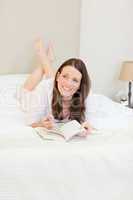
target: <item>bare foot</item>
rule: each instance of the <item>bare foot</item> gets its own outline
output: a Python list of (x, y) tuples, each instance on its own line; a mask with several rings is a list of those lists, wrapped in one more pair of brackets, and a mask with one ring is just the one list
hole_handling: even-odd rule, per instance
[(50, 62), (53, 63), (55, 59), (54, 48), (53, 47), (53, 43), (51, 42), (49, 42), (47, 50), (47, 55)]
[(54, 58), (53, 49), (52, 44), (49, 44), (47, 51), (44, 44), (43, 46), (43, 40), (42, 42), (41, 38), (38, 38), (35, 42), (35, 48), (38, 60), (44, 71), (45, 75), (49, 77), (49, 76), (53, 76), (53, 70), (51, 66)]
[(39, 39), (36, 39), (35, 44), (35, 48), (38, 60), (40, 61), (40, 64), (44, 64), (44, 63), (48, 62), (48, 59), (46, 51), (45, 46), (44, 46), (42, 41), (41, 38), (37, 38)]

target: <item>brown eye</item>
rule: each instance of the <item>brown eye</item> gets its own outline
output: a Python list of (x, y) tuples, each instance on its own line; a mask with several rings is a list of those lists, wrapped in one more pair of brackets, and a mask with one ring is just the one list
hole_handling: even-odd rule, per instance
[(68, 79), (68, 76), (64, 74), (64, 75), (61, 76), (65, 79)]
[(73, 79), (73, 82), (78, 83), (79, 81), (77, 79)]

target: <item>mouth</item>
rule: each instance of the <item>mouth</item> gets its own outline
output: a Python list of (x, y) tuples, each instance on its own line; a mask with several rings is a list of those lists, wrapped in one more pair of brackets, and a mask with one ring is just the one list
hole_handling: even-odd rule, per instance
[(69, 92), (71, 91), (70, 88), (66, 87), (62, 87), (64, 91)]
[(67, 96), (67, 97), (72, 95), (73, 94), (73, 90), (65, 86), (62, 86), (62, 90), (61, 88), (62, 94), (63, 96)]

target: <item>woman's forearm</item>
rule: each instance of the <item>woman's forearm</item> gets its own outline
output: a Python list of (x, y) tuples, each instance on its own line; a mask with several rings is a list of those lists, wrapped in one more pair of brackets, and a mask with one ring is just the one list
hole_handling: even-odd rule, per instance
[(44, 71), (43, 71), (42, 67), (39, 67), (35, 69), (25, 82), (23, 88), (24, 86), (24, 89), (31, 91), (37, 86), (42, 79), (44, 75)]
[(32, 123), (30, 126), (33, 128), (39, 127), (43, 127), (42, 123), (40, 121), (38, 122)]

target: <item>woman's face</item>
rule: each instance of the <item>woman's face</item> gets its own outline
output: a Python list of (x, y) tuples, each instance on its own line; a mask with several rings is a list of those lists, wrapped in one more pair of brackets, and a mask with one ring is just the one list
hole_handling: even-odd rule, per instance
[(63, 97), (72, 97), (75, 92), (79, 89), (81, 81), (82, 75), (77, 69), (72, 66), (68, 66), (70, 65), (66, 66), (62, 69), (62, 72), (57, 75), (57, 83), (58, 89), (60, 93)]

